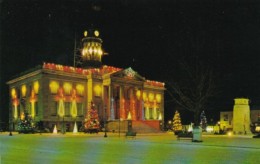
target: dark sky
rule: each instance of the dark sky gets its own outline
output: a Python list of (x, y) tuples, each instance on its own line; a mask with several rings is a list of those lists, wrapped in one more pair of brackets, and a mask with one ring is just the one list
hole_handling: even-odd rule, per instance
[[(234, 97), (250, 97), (252, 109), (260, 105), (260, 56), (260, 2), (251, 0), (243, 1), (232, 1), (228, 0), (218, 1), (202, 1), (186, 0), (182, 1), (172, 0), (147, 1), (143, 0), (112, 0), (108, 2), (104, 0), (86, 0), (56, 1), (16, 0), (1, 0), (1, 21), (0, 25), (1, 31), (1, 66), (1, 96), (0, 105), (1, 119), (5, 120), (8, 107), (8, 91), (6, 83), (14, 75), (45, 62), (52, 62), (67, 65), (73, 65), (73, 59), (74, 37), (79, 41), (83, 35), (83, 30), (93, 27), (99, 29), (103, 42), (103, 48), (110, 54), (104, 57), (103, 64), (125, 68), (130, 66), (141, 75), (149, 79), (163, 82), (178, 74), (178, 63), (181, 58), (197, 55), (213, 67), (217, 74), (218, 88), (220, 94), (215, 97), (213, 109), (206, 112), (217, 120), (219, 116), (219, 111), (232, 110), (233, 101)], [(165, 102), (166, 118), (172, 118), (174, 110), (172, 103), (166, 92)], [(182, 112), (183, 118), (188, 113)]]

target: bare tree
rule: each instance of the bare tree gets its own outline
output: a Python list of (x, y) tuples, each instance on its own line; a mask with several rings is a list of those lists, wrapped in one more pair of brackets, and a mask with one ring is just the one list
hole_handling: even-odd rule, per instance
[(175, 103), (176, 103), (181, 107), (190, 111), (194, 113), (194, 121), (196, 126), (197, 124), (198, 126), (200, 113), (204, 110), (205, 110), (210, 98), (216, 94), (216, 88), (214, 80), (212, 68), (211, 70), (210, 67), (205, 65), (201, 62), (196, 61), (191, 64), (186, 63), (188, 62), (180, 62), (181, 74), (178, 81), (175, 79), (167, 82), (166, 85), (168, 85), (167, 91)]

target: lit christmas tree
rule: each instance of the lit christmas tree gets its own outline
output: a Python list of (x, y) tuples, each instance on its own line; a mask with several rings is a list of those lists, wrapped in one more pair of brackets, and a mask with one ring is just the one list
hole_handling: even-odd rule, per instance
[(93, 102), (91, 102), (91, 107), (89, 111), (88, 109), (88, 112), (85, 118), (85, 121), (84, 126), (85, 130), (84, 130), (85, 132), (94, 133), (94, 132), (97, 133), (98, 133), (98, 132), (100, 128), (100, 122), (99, 122), (97, 110), (96, 111), (95, 106)]
[(180, 133), (178, 132), (182, 131), (182, 126), (181, 121), (180, 114), (176, 109), (176, 111), (173, 118), (173, 130), (175, 134)]
[(206, 131), (207, 125), (207, 121), (206, 116), (204, 111), (203, 110), (200, 116), (200, 118), (201, 122), (200, 120), (200, 125), (202, 129), (202, 131)]
[(34, 131), (34, 127), (32, 125), (32, 117), (27, 113), (29, 112), (24, 112), (26, 113), (22, 113), (21, 119), (19, 120), (17, 129), (19, 133), (33, 133)]

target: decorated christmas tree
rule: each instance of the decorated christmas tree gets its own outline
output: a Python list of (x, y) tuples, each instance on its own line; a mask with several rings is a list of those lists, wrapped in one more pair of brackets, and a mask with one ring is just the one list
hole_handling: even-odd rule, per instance
[(32, 125), (32, 117), (27, 113), (29, 112), (24, 112), (26, 113), (22, 113), (22, 115), (18, 123), (18, 125), (17, 129), (19, 133), (33, 133), (34, 131), (34, 127)]
[(200, 118), (201, 122), (200, 120), (200, 125), (202, 129), (202, 131), (206, 131), (207, 125), (207, 121), (206, 116), (204, 111), (203, 110), (200, 116)]
[(95, 108), (95, 106), (93, 102), (91, 102), (91, 108), (89, 109), (85, 118), (84, 128), (85, 130), (83, 131), (91, 133), (96, 132), (96, 133), (98, 132), (100, 128), (100, 124), (97, 111)]
[(173, 118), (173, 129), (174, 133), (178, 133), (178, 132), (182, 131), (182, 126), (181, 121), (180, 114), (176, 109), (176, 111)]

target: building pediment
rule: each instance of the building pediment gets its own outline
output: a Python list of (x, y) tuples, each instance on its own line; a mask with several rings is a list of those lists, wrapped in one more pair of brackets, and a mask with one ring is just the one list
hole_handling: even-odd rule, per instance
[(141, 76), (135, 71), (130, 67), (126, 69), (124, 69), (122, 70), (111, 74), (110, 77), (113, 78), (118, 78), (127, 79), (125, 80), (130, 79), (128, 80), (143, 81), (141, 82), (145, 81), (145, 78)]

